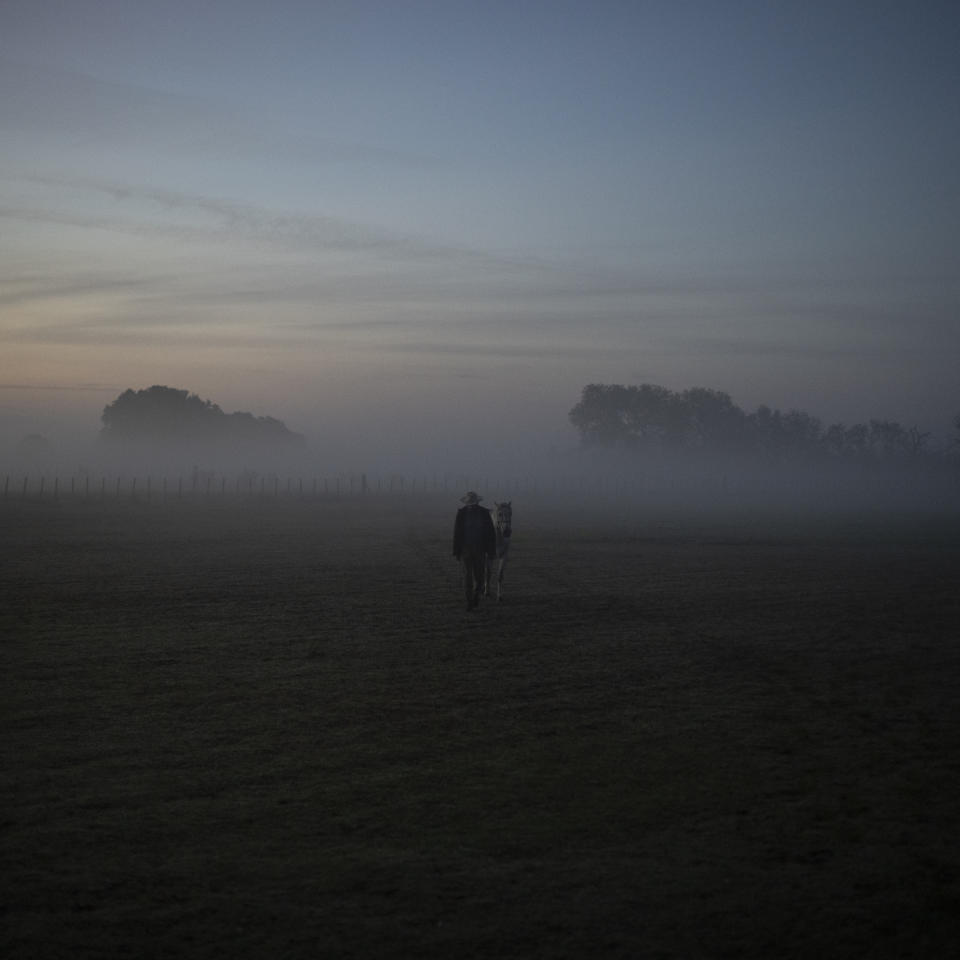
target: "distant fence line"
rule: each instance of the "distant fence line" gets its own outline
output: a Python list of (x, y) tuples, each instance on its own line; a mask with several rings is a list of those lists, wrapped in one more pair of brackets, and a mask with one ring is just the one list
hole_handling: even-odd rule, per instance
[(836, 494), (880, 495), (895, 489), (920, 502), (929, 497), (957, 505), (958, 478), (901, 478), (891, 486), (891, 478), (861, 477), (859, 482), (823, 476), (814, 481), (798, 476), (766, 483), (763, 477), (733, 477), (708, 471), (680, 476), (656, 469), (628, 473), (562, 474), (506, 478), (462, 473), (427, 476), (397, 474), (371, 476), (364, 472), (305, 478), (247, 474), (231, 478), (217, 474), (201, 472), (173, 477), (145, 475), (79, 473), (62, 477), (56, 474), (3, 474), (0, 501), (99, 501), (152, 502), (252, 500), (316, 500), (381, 495), (444, 493), (459, 498), (467, 489), (477, 490), (488, 501), (526, 496), (595, 498), (606, 501), (644, 497), (672, 497), (709, 496), (720, 501), (741, 499), (745, 501), (770, 491), (814, 497)]
[[(78, 474), (64, 477), (40, 474), (16, 476), (5, 474), (1, 496), (3, 500), (121, 500), (152, 501), (245, 498), (278, 499), (313, 499), (380, 494), (462, 493), (471, 488), (486, 492), (487, 496), (509, 496), (515, 494), (540, 492), (542, 482), (533, 477), (515, 478), (482, 478), (465, 475), (424, 477), (397, 475), (371, 477), (364, 473), (323, 477), (246, 476), (230, 479), (220, 475), (168, 477)], [(562, 490), (586, 489), (585, 479), (554, 479), (545, 489)], [(604, 484), (594, 481), (589, 488), (599, 490)]]
[[(141, 477), (123, 474), (76, 474), (64, 477), (40, 474), (4, 475), (0, 500), (67, 500), (88, 501), (129, 500), (145, 502), (185, 500), (270, 499), (297, 499), (302, 500), (383, 494), (412, 494), (445, 493), (459, 497), (468, 489), (476, 490), (487, 499), (527, 495), (565, 495), (574, 494), (607, 496), (679, 489), (682, 485), (675, 477), (670, 479), (653, 474), (637, 475), (558, 475), (547, 478), (530, 476), (509, 478), (454, 474), (428, 476), (395, 474), (379, 476), (358, 473), (323, 477), (240, 476), (232, 479), (219, 475)], [(721, 491), (728, 488), (727, 477), (703, 477), (695, 486)]]

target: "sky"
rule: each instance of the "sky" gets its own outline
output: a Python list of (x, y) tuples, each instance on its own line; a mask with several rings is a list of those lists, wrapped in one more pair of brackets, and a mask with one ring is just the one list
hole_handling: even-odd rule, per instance
[(677, 391), (698, 386), (727, 391), (741, 407), (800, 408), (830, 423), (889, 418), (945, 436), (960, 407), (960, 110), (960, 9), (953, 3), (674, 0), (647, 2), (324, 0), (0, 0), (0, 444), (29, 432), (95, 435), (103, 407), (125, 389), (161, 384), (192, 391), (224, 408), (278, 417), (332, 457), (406, 459), (469, 448), (495, 458), (577, 441), (566, 415), (587, 383), (656, 383)]

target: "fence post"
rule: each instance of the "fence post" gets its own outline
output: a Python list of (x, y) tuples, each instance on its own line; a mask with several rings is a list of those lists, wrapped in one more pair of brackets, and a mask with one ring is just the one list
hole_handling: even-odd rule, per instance
[(44, 491), (45, 477), (41, 476), (40, 480), (39, 491), (39, 499), (42, 500)]
[(178, 499), (182, 499), (182, 476), (178, 478), (178, 490), (177, 495)]
[(121, 478), (119, 475), (117, 478), (115, 495), (118, 500), (120, 495)]
[(131, 500), (136, 500), (136, 489), (137, 477), (133, 477), (131, 485), (131, 491), (130, 496)]
[(22, 499), (26, 499), (28, 480), (28, 475), (25, 475), (24, 478), (22, 492)]

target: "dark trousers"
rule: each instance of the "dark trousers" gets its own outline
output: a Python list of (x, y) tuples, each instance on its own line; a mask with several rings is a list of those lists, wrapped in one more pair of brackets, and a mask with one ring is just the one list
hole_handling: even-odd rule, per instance
[(486, 573), (486, 553), (480, 548), (465, 547), (462, 552), (461, 559), (463, 570), (465, 593), (468, 606), (473, 606), (477, 604), (480, 596), (485, 587)]

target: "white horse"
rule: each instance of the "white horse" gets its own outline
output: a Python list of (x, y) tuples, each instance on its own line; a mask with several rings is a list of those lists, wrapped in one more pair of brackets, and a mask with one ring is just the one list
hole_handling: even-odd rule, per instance
[[(502, 599), (502, 586), (504, 571), (507, 562), (512, 533), (512, 503), (508, 501), (503, 503), (494, 503), (494, 521), (496, 536), (496, 548), (497, 570), (496, 576), (498, 601)], [(493, 561), (488, 560), (487, 567), (487, 575), (486, 592), (489, 596), (490, 581), (493, 575)]]

